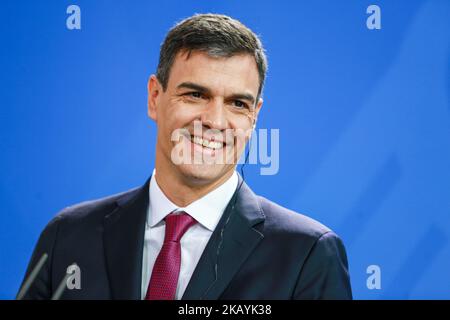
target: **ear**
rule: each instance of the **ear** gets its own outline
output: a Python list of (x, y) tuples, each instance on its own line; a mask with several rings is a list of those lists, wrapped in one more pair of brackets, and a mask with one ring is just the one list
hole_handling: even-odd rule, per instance
[(149, 79), (147, 89), (148, 87), (148, 111), (147, 109), (148, 117), (150, 118), (157, 122), (157, 110), (162, 90), (162, 87), (158, 80), (154, 74), (152, 74)]
[(256, 122), (258, 117), (258, 115), (263, 104), (263, 99), (261, 98), (259, 98), (258, 102), (255, 109), (254, 126), (256, 126)]

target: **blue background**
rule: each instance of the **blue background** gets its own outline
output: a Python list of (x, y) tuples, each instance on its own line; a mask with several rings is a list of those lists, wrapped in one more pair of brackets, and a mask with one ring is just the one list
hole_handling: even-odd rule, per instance
[[(44, 1), (2, 0), (0, 6), (0, 288), (0, 299), (14, 298), (38, 235), (51, 217), (68, 205), (118, 192), (143, 184), (153, 169), (156, 127), (146, 116), (146, 81), (156, 68), (160, 44), (169, 28), (177, 21), (195, 13), (211, 12), (228, 14), (241, 20), (261, 36), (269, 57), (269, 70), (258, 128), (280, 128), (280, 170), (276, 176), (261, 176), (259, 165), (246, 166), (246, 179), (256, 192), (292, 209), (305, 213), (331, 227), (343, 238), (348, 252), (354, 297), (358, 299), (450, 299), (450, 0), (410, 1), (353, 0), (325, 1), (244, 1), (240, 0), (152, 1), (110, 1), (102, 0)], [(371, 3), (381, 6), (382, 30), (368, 30), (366, 9)], [(67, 30), (66, 9), (71, 3), (81, 7), (81, 30)], [(381, 267), (381, 290), (368, 290), (366, 268), (373, 263)]]

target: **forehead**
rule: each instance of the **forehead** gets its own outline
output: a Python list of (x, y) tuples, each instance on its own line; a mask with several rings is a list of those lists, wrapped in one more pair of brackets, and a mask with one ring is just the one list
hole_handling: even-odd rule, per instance
[(176, 88), (179, 83), (190, 81), (205, 86), (214, 91), (225, 93), (229, 91), (246, 91), (256, 96), (259, 86), (259, 75), (254, 57), (248, 54), (241, 54), (228, 57), (210, 57), (207, 53), (199, 51), (193, 51), (189, 54), (186, 52), (179, 52), (176, 56), (170, 72), (168, 87)]

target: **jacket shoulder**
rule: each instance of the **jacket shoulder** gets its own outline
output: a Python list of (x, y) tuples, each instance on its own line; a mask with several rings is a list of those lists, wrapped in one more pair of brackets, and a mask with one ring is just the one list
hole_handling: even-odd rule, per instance
[(304, 214), (291, 210), (261, 196), (258, 196), (258, 200), (263, 213), (266, 219), (265, 223), (267, 231), (278, 232), (294, 235), (307, 237), (308, 238), (317, 239), (328, 233), (334, 233), (331, 229), (320, 222)]
[(83, 220), (87, 219), (96, 218), (102, 218), (108, 214), (116, 208), (118, 204), (124, 203), (128, 200), (133, 198), (143, 187), (136, 187), (126, 191), (91, 200), (81, 202), (67, 207), (62, 210), (58, 213), (54, 219), (58, 220), (71, 221)]

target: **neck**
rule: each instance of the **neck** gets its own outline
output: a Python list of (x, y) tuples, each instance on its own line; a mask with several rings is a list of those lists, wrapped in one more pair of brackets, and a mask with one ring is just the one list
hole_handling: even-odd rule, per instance
[[(170, 201), (180, 207), (185, 207), (212, 191), (227, 181), (232, 175), (234, 170), (231, 170), (216, 180), (209, 182), (199, 182), (195, 179), (190, 179), (182, 175), (175, 169), (169, 166), (161, 164), (161, 161), (159, 161), (157, 156), (155, 165), (156, 173), (155, 177), (159, 187)], [(195, 180), (197, 181), (190, 181)]]

